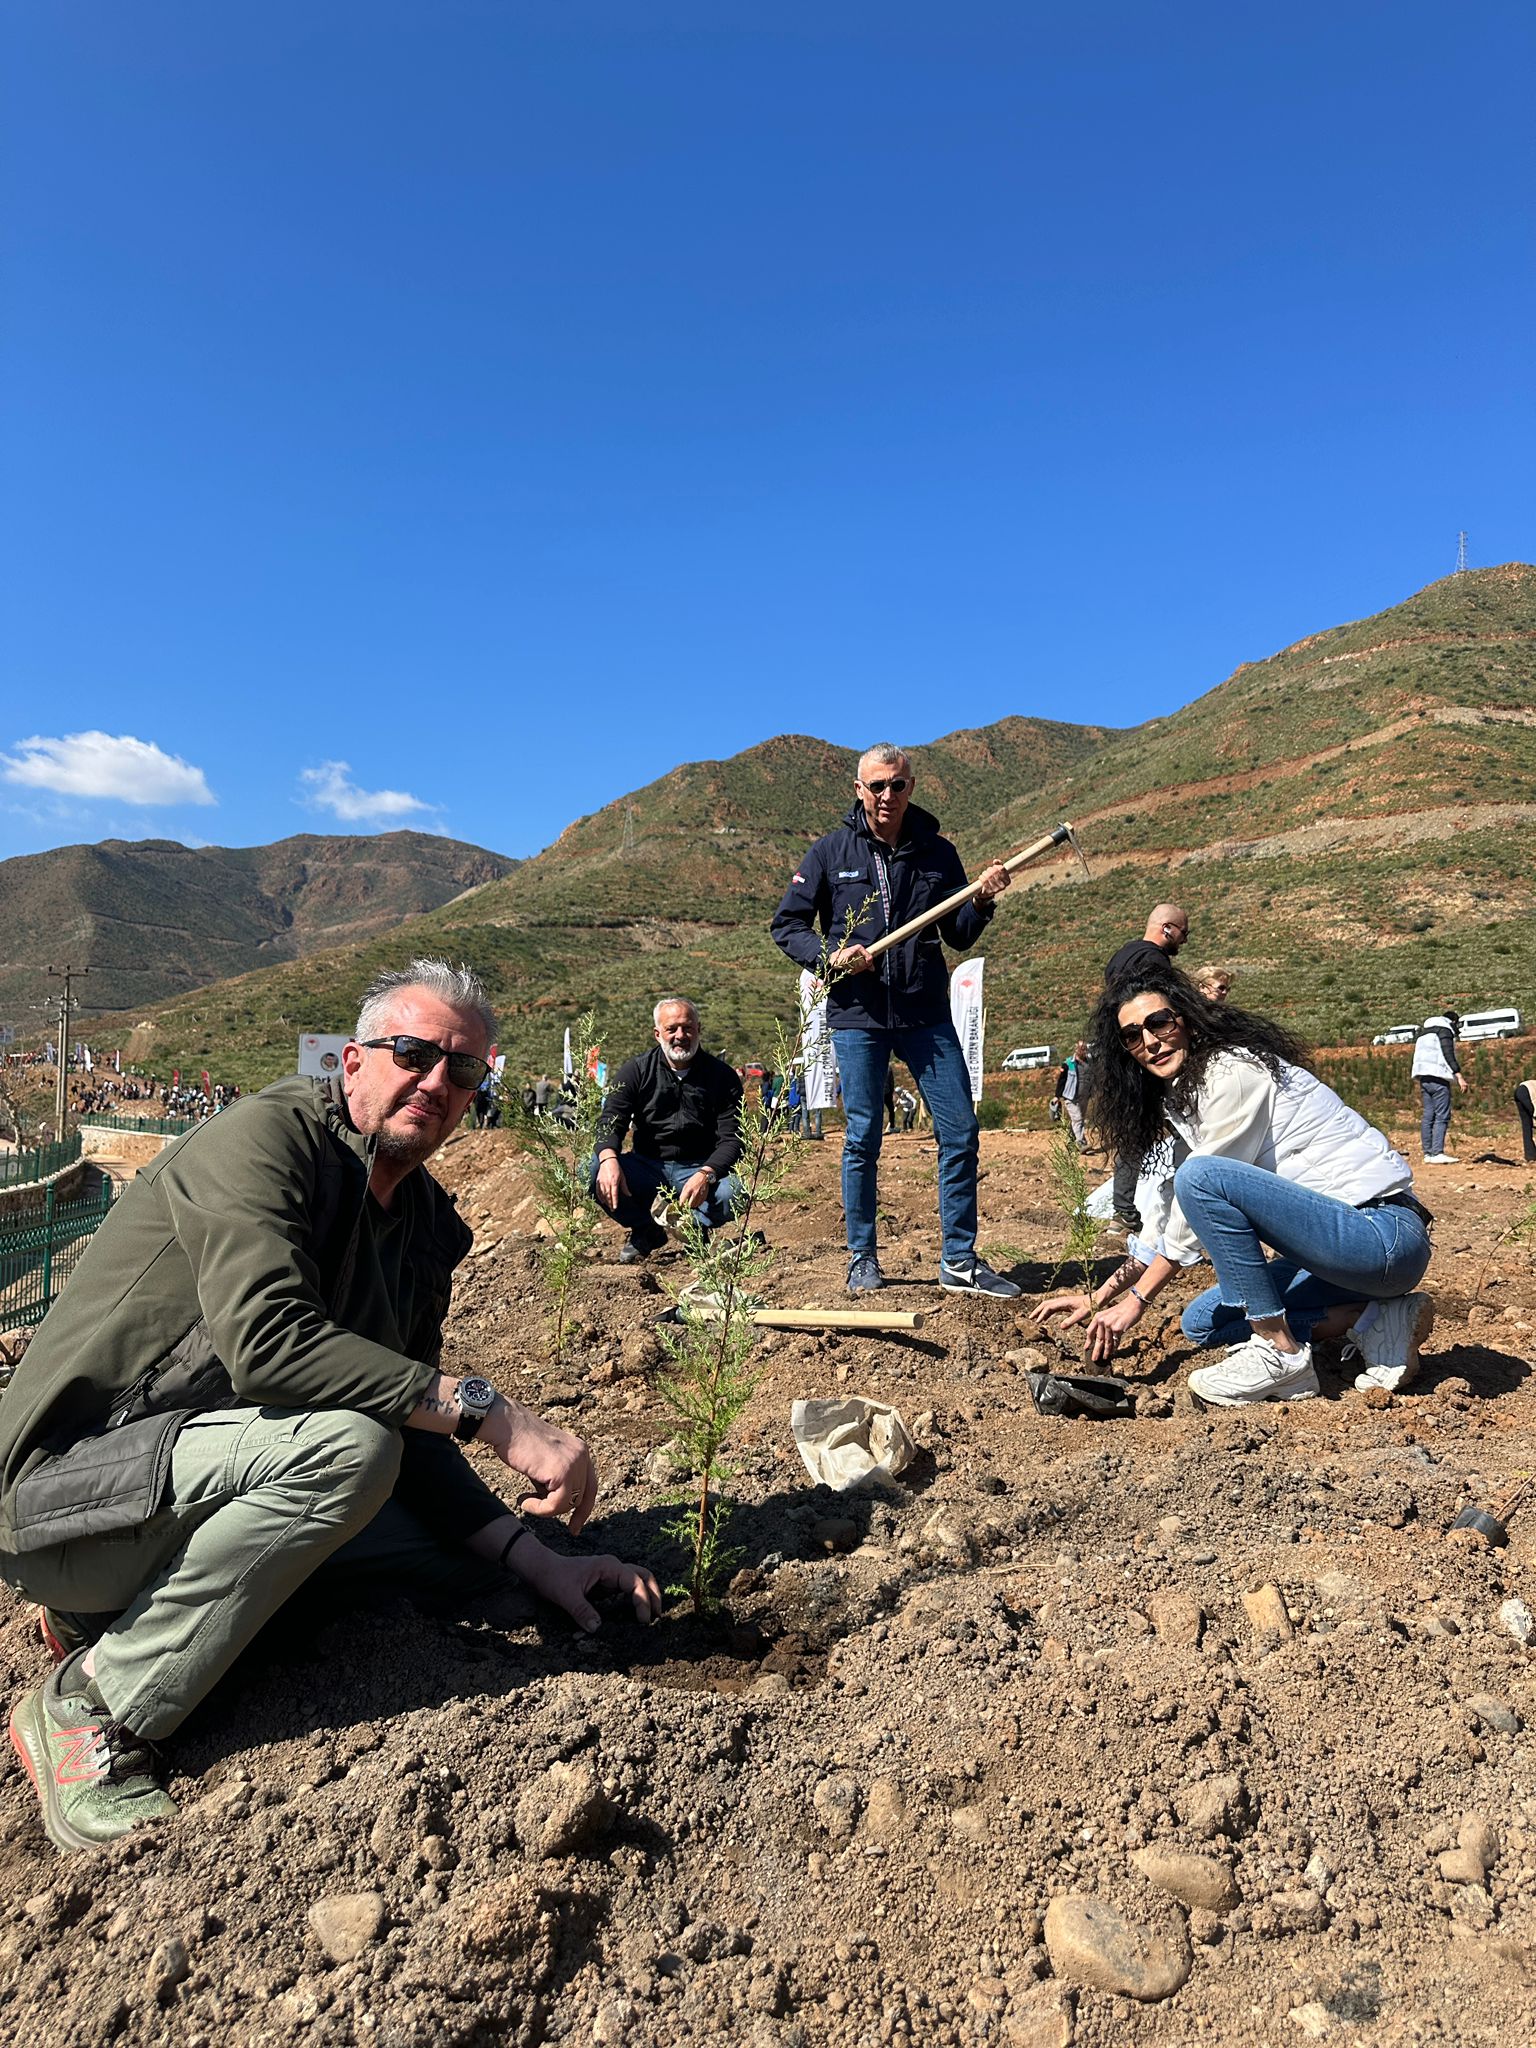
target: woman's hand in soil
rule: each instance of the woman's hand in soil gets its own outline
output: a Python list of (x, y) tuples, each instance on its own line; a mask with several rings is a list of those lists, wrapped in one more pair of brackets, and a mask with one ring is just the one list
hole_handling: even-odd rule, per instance
[(662, 1596), (658, 1582), (649, 1571), (609, 1555), (561, 1555), (547, 1548), (535, 1538), (517, 1544), (510, 1553), (509, 1568), (534, 1592), (568, 1614), (583, 1631), (596, 1633), (602, 1621), (588, 1596), (603, 1593), (626, 1594), (631, 1598), (638, 1620), (649, 1625), (661, 1612)]
[(1126, 1293), (1097, 1312), (1089, 1323), (1086, 1334), (1086, 1356), (1094, 1362), (1106, 1361), (1114, 1355), (1120, 1336), (1126, 1334), (1141, 1318), (1144, 1305), (1135, 1294)]
[(531, 1516), (562, 1516), (569, 1512), (571, 1533), (578, 1533), (589, 1517), (597, 1495), (597, 1477), (588, 1447), (577, 1436), (544, 1420), (519, 1403), (499, 1399), (481, 1432), (481, 1438), (509, 1468), (530, 1479), (534, 1492), (521, 1503), (519, 1512)]
[(1093, 1312), (1091, 1297), (1084, 1292), (1068, 1292), (1049, 1297), (1035, 1306), (1031, 1313), (1031, 1319), (1037, 1323), (1048, 1323), (1055, 1315), (1063, 1317), (1063, 1328), (1069, 1328), (1087, 1320)]

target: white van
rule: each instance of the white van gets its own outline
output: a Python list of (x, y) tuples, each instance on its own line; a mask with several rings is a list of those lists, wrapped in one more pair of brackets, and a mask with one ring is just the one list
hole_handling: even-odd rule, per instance
[(1524, 1028), (1521, 1014), (1517, 1008), (1509, 1007), (1468, 1014), (1462, 1018), (1458, 1037), (1463, 1041), (1471, 1041), (1506, 1038), (1520, 1035)]
[(1371, 1044), (1377, 1046), (1387, 1046), (1413, 1043), (1419, 1034), (1420, 1027), (1412, 1025), (1391, 1028), (1372, 1037)]
[(1019, 1071), (1047, 1067), (1057, 1063), (1054, 1049), (1048, 1045), (1014, 1048), (1002, 1061), (1002, 1071)]

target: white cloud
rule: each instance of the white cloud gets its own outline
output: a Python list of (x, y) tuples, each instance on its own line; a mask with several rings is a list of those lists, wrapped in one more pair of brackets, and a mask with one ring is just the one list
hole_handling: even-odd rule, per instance
[(215, 804), (202, 770), (150, 743), (125, 735), (115, 737), (95, 730), (58, 738), (36, 736), (17, 742), (15, 753), (0, 755), (0, 772), (8, 782), (79, 798), (105, 798), (143, 805)]
[(407, 792), (389, 789), (369, 791), (358, 788), (350, 779), (350, 765), (343, 761), (331, 761), (301, 772), (300, 780), (306, 791), (304, 801), (314, 808), (329, 810), (340, 820), (349, 823), (383, 822), (432, 813), (438, 808)]

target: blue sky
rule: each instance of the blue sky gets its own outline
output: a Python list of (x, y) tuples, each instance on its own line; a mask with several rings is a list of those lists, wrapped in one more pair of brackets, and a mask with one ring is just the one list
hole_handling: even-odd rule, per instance
[(1531, 9), (1296, 4), (1286, 9), (786, 4), (263, 0), (263, 6), (23, 0), (1, 27), (0, 856), (113, 835), (249, 844), (300, 831), (419, 825), (519, 855), (681, 760), (726, 755), (781, 730), (918, 740), (1017, 711), (1124, 725), (1167, 711), (1297, 636), (1380, 608), (1452, 569), (1462, 526), (1477, 564), (1532, 557)]

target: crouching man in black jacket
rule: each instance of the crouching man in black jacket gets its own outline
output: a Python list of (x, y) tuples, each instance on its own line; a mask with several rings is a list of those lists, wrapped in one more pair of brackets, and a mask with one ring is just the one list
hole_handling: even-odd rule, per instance
[(968, 1070), (951, 1015), (944, 944), (963, 951), (977, 943), (994, 913), (993, 899), (1010, 884), (1007, 868), (997, 862), (982, 872), (973, 897), (942, 919), (872, 961), (865, 946), (957, 891), (967, 881), (958, 853), (939, 833), (937, 818), (909, 802), (914, 773), (902, 749), (881, 744), (866, 751), (859, 762), (855, 802), (840, 825), (817, 841), (802, 860), (772, 922), (772, 938), (802, 968), (820, 968), (823, 940), (832, 946), (828, 1014), (847, 1120), (842, 1172), (851, 1293), (878, 1289), (883, 1283), (877, 1255), (877, 1172), (886, 1081), (893, 1052), (906, 1062), (931, 1112), (939, 1148), (938, 1175), (942, 1247), (940, 1278), (943, 1288), (1011, 1299), (1021, 1290), (991, 1270), (976, 1254), (978, 1134)]
[[(664, 998), (653, 1010), (655, 1048), (621, 1065), (600, 1113), (595, 1153), (587, 1168), (595, 1198), (630, 1234), (619, 1255), (622, 1263), (641, 1261), (665, 1242), (666, 1231), (652, 1219), (651, 1208), (657, 1192), (666, 1185), (679, 1202), (696, 1211), (708, 1229), (729, 1223), (741, 1188), (731, 1170), (742, 1152), (738, 1121), (743, 1086), (731, 1066), (701, 1049), (697, 1007), (686, 998)], [(625, 1136), (632, 1136), (632, 1150), (622, 1153)]]

